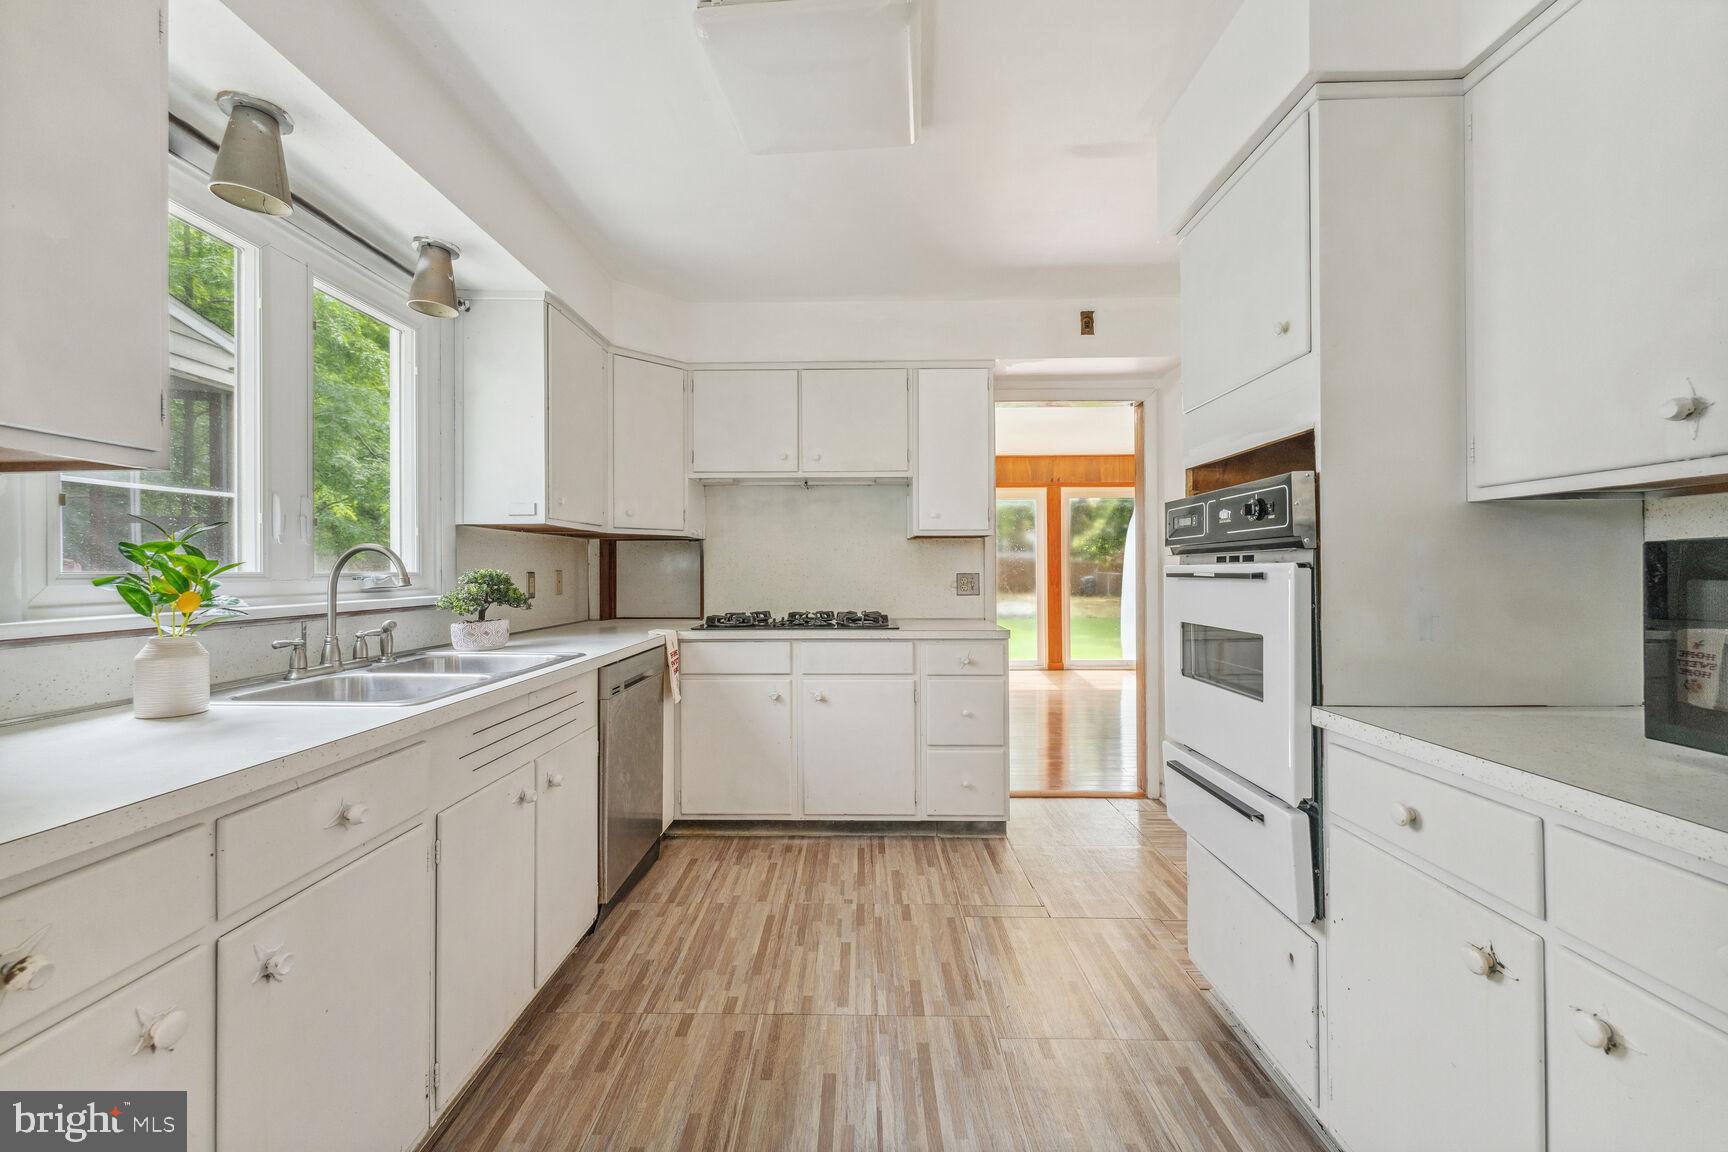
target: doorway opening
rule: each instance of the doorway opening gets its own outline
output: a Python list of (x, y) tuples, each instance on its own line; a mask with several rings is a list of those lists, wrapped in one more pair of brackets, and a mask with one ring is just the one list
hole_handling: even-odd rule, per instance
[(1075, 795), (1129, 797), (1143, 796), (1143, 616), (1140, 404), (1118, 402), (1002, 403), (997, 406), (996, 621), (1010, 632), (1011, 791), (1018, 796)]

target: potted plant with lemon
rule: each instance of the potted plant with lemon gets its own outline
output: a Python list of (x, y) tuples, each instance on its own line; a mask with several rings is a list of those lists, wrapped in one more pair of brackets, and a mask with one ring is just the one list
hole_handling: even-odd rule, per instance
[(152, 621), (156, 631), (134, 659), (134, 715), (140, 718), (164, 718), (197, 714), (209, 709), (209, 655), (195, 634), (212, 623), (244, 615), (240, 599), (220, 594), (218, 576), (239, 566), (211, 559), (192, 541), (220, 526), (197, 524), (175, 534), (148, 520), (136, 517), (163, 538), (144, 542), (119, 541), (116, 548), (133, 567), (129, 572), (94, 579), (94, 585), (113, 587), (130, 609)]
[(456, 587), (442, 595), (437, 602), (437, 608), (474, 618), (450, 625), (452, 646), (459, 651), (476, 651), (502, 648), (509, 640), (509, 620), (500, 618), (487, 619), (487, 610), (495, 606), (531, 609), (531, 598), (518, 588), (508, 573), (494, 569), (474, 569), (459, 576)]

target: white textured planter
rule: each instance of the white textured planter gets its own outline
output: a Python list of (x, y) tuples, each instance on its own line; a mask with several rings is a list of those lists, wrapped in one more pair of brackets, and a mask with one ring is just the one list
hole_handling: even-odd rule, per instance
[(170, 637), (156, 636), (147, 641), (134, 660), (134, 682), (133, 713), (138, 718), (153, 719), (194, 715), (208, 710), (210, 694), (209, 653), (194, 636)]
[(509, 640), (509, 622), (506, 618), (474, 622), (461, 622), (450, 625), (450, 631), (452, 647), (459, 651), (480, 651), (503, 648)]

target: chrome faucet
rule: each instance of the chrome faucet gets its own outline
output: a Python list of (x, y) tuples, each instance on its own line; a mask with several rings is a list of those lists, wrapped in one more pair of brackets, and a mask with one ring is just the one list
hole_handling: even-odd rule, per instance
[(348, 549), (340, 555), (334, 564), (329, 578), (326, 620), (326, 635), (324, 639), (320, 664), (313, 672), (338, 671), (345, 666), (337, 633), (337, 612), (339, 581), (346, 564), (357, 555), (366, 552), (375, 552), (387, 558), (395, 568), (398, 587), (408, 587), (412, 584), (405, 563), (397, 553), (382, 544), (362, 543)]

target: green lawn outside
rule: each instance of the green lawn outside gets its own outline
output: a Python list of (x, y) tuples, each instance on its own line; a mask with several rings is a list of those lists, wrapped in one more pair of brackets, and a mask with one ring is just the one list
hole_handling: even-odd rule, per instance
[[(1118, 661), (1123, 659), (1120, 640), (1120, 601), (1115, 598), (1079, 598), (1070, 604), (1070, 659), (1077, 661)], [(1034, 616), (1025, 614), (1003, 615), (999, 611), (997, 623), (1010, 630), (1009, 655), (1011, 660), (1036, 662), (1039, 658), (1037, 647), (1037, 622)], [(1019, 606), (1000, 605), (1012, 609)]]

